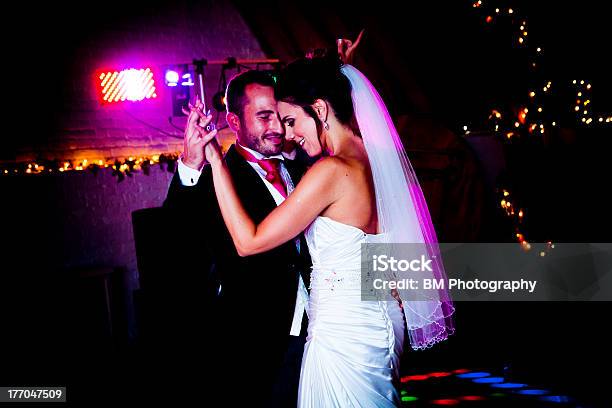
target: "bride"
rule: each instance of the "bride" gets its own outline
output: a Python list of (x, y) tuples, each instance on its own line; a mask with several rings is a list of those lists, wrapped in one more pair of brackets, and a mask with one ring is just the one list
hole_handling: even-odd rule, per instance
[[(437, 252), (436, 238), (422, 193), (385, 106), (370, 82), (355, 68), (327, 58), (306, 58), (288, 65), (278, 79), (276, 94), (279, 113), (286, 132), (286, 140), (294, 141), (311, 157), (323, 156), (315, 162), (285, 201), (257, 225), (249, 218), (236, 193), (232, 179), (215, 138), (216, 131), (208, 132), (202, 127), (201, 136), (212, 171), (216, 194), (224, 220), (239, 254), (246, 256), (266, 251), (294, 238), (304, 231), (313, 265), (309, 306), (309, 325), (301, 371), (298, 401), (299, 407), (385, 407), (398, 405), (399, 363), (406, 331), (413, 349), (423, 349), (447, 338), (454, 330), (450, 316), (455, 310), (445, 293), (425, 301), (400, 300), (401, 293), (374, 302), (361, 299), (361, 243), (423, 243), (434, 256)], [(444, 277), (443, 266), (438, 262), (434, 277)], [(260, 276), (261, 285), (275, 276)], [(192, 111), (205, 118), (200, 107)]]

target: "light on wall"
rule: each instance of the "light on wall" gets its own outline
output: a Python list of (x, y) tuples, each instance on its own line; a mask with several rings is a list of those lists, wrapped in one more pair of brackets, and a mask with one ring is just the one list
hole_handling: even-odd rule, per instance
[(103, 72), (98, 75), (98, 88), (99, 94), (103, 103), (112, 103), (128, 101), (136, 102), (157, 97), (153, 73), (150, 68), (144, 68), (138, 69), (132, 68), (120, 71), (109, 71)]

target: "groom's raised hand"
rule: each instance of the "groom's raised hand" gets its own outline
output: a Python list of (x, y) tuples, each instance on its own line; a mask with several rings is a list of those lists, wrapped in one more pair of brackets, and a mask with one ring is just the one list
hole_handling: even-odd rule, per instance
[(206, 144), (209, 140), (205, 140), (204, 136), (212, 135), (216, 135), (217, 130), (208, 131), (207, 127), (213, 119), (211, 114), (205, 115), (202, 111), (203, 107), (202, 102), (198, 100), (195, 106), (190, 105), (190, 112), (184, 111), (185, 114), (189, 114), (184, 135), (184, 147), (181, 159), (184, 164), (199, 171), (203, 167), (206, 162), (205, 148)]

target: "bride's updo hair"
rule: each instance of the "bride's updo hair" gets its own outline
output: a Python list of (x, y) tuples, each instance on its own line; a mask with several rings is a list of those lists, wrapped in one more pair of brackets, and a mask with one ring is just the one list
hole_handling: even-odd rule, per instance
[(350, 83), (347, 77), (340, 72), (341, 62), (332, 52), (326, 55), (299, 59), (286, 66), (279, 74), (275, 94), (277, 100), (289, 103), (303, 108), (305, 112), (313, 118), (320, 133), (322, 124), (311, 105), (318, 99), (325, 100), (340, 123), (350, 128), (357, 134), (359, 134), (354, 115)]

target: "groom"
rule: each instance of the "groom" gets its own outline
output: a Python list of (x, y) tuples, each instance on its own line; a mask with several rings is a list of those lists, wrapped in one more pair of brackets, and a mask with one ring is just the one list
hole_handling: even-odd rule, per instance
[[(304, 236), (267, 252), (247, 257), (240, 257), (225, 226), (216, 199), (210, 166), (205, 164), (204, 149), (195, 143), (188, 126), (185, 133), (185, 148), (163, 205), (181, 220), (176, 239), (180, 240), (182, 256), (205, 261), (186, 273), (208, 275), (208, 288), (202, 288), (203, 296), (215, 296), (214, 309), (201, 312), (214, 315), (213, 322), (203, 329), (209, 345), (207, 367), (201, 367), (208, 377), (216, 377), (203, 398), (220, 399), (228, 403), (236, 399), (248, 401), (249, 405), (264, 406), (295, 406), (307, 323), (305, 310), (308, 294), (310, 261)], [(272, 75), (261, 71), (247, 71), (234, 77), (228, 85), (226, 95), (227, 121), (237, 139), (227, 152), (225, 158), (241, 200), (253, 221), (258, 224), (291, 193), (305, 171), (305, 166), (291, 154), (283, 153), (284, 129), (278, 115)]]

